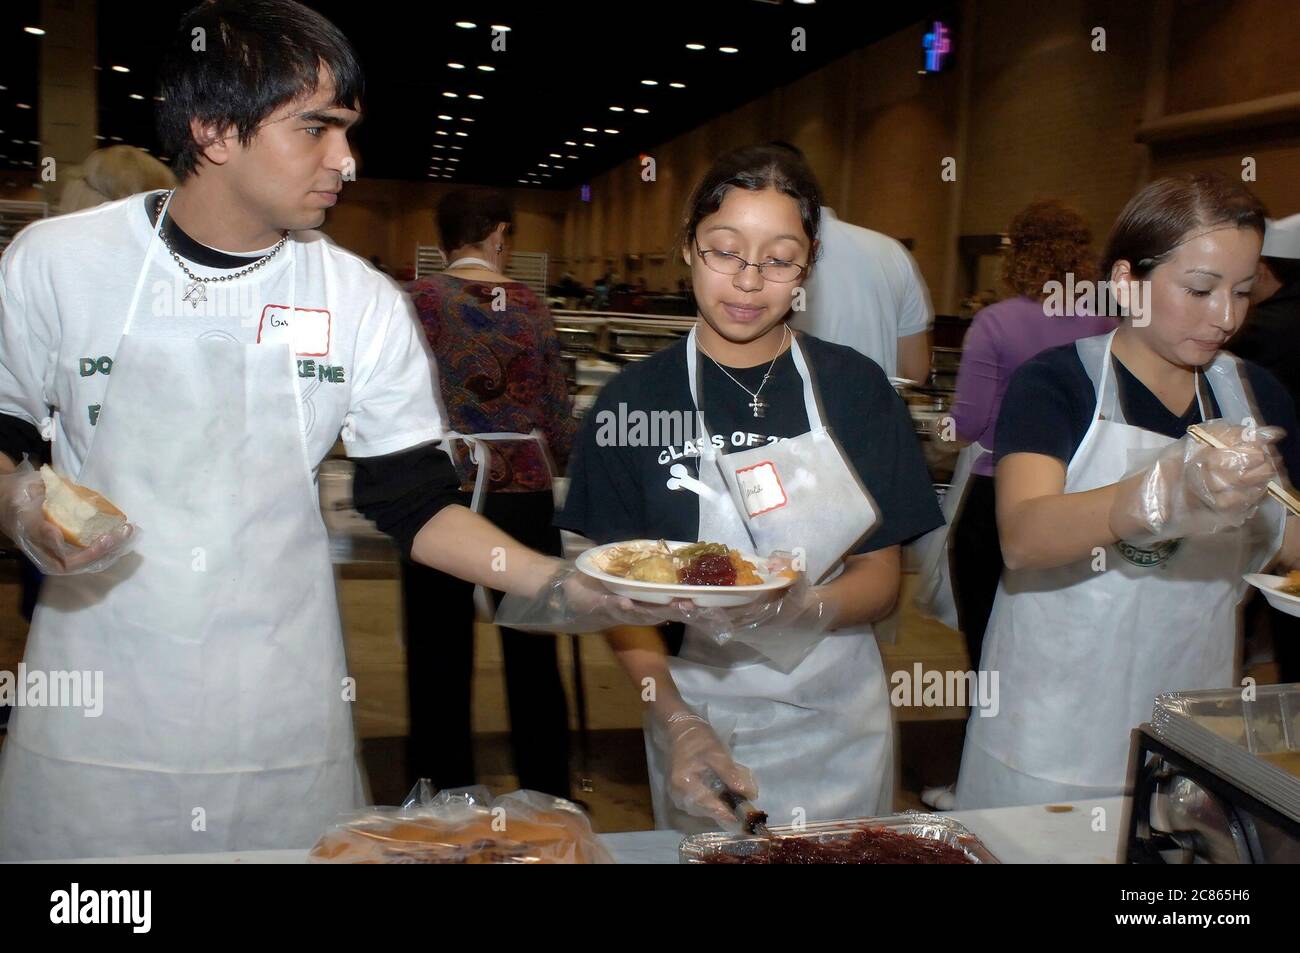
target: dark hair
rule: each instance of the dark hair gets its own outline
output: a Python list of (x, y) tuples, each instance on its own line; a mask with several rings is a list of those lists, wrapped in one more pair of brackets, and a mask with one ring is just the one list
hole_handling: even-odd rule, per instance
[(1091, 233), (1087, 222), (1079, 212), (1055, 199), (1031, 203), (1013, 217), (1008, 227), (1009, 249), (1002, 263), (1002, 282), (1012, 293), (1040, 300), (1047, 296), (1046, 283), (1053, 281), (1065, 282), (1066, 273), (1073, 273), (1077, 281), (1093, 280), (1095, 263), (1090, 253)]
[(802, 226), (811, 244), (817, 239), (822, 201), (822, 194), (815, 176), (801, 156), (789, 147), (766, 144), (737, 148), (719, 157), (693, 190), (687, 204), (678, 246), (683, 247), (692, 243), (700, 221), (719, 209), (727, 194), (735, 187), (755, 191), (772, 188), (794, 199), (798, 203)]
[(1164, 261), (1193, 230), (1222, 225), (1251, 229), (1263, 235), (1265, 224), (1265, 208), (1248, 189), (1222, 174), (1200, 172), (1159, 179), (1147, 185), (1127, 203), (1112, 228), (1101, 262), (1101, 278), (1108, 281), (1116, 261), (1127, 260), (1135, 277), (1142, 278)]
[(513, 224), (513, 209), (509, 198), (504, 191), (486, 188), (464, 188), (450, 191), (438, 203), (435, 218), (443, 250), (447, 252), (459, 247), (484, 241), (500, 223)]
[(361, 100), (364, 86), (362, 71), (352, 46), (339, 29), (318, 13), (292, 0), (209, 0), (190, 10), (182, 19), (161, 61), (156, 119), (160, 141), (180, 180), (197, 171), (202, 148), (191, 132), (192, 119), (226, 128), (233, 125), (242, 144), (249, 145), (263, 119), (285, 104), (317, 90), (319, 68), (323, 63), (335, 85), (335, 105), (353, 109)]

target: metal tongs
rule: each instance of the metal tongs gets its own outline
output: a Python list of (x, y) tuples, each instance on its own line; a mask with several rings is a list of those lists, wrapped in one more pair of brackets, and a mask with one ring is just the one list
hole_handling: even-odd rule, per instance
[[(1270, 480), (1267, 485), (1268, 494), (1275, 499), (1294, 515), (1300, 516), (1300, 500), (1275, 480)], [(1187, 428), (1187, 434), (1200, 443), (1218, 449), (1228, 449), (1227, 445), (1204, 429), (1198, 424), (1193, 424)]]
[(767, 825), (768, 814), (756, 807), (753, 803), (733, 792), (714, 772), (707, 772), (707, 783), (727, 808), (731, 810), (740, 822), (745, 833), (768, 839), (773, 839), (779, 836), (772, 833)]

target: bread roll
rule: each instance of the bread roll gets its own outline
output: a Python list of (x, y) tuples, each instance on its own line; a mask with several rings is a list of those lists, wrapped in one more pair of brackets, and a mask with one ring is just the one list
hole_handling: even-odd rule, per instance
[(125, 514), (97, 492), (66, 479), (44, 464), (40, 470), (45, 489), (44, 516), (57, 527), (68, 542), (81, 547), (87, 546), (100, 536), (114, 531), (127, 522)]

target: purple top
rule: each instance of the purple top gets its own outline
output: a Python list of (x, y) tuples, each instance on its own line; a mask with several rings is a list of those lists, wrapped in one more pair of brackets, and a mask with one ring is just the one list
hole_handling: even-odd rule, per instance
[[(965, 442), (979, 442), (983, 448), (992, 452), (999, 410), (1012, 374), (1025, 362), (1045, 349), (1070, 343), (1082, 338), (1108, 333), (1118, 325), (1114, 318), (1085, 315), (1050, 316), (1043, 314), (1043, 304), (1023, 295), (998, 302), (983, 309), (976, 314), (965, 336), (952, 411), (958, 437)], [(973, 474), (993, 476), (994, 460), (991, 452), (982, 455), (972, 466)]]

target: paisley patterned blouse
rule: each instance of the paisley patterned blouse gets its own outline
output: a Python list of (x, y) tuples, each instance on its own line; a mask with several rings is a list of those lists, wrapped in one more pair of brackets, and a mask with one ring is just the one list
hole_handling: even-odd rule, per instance
[[(542, 432), (558, 471), (568, 460), (577, 427), (553, 321), (548, 309), (525, 283), (491, 282), (434, 274), (416, 282), (408, 289), (437, 361), (441, 392), (451, 425), (460, 433)], [(490, 442), (492, 462), (488, 487), (491, 492), (551, 491), (550, 470), (544, 455), (535, 442)], [(472, 490), (476, 469), (459, 443), (453, 456), (464, 490)]]

